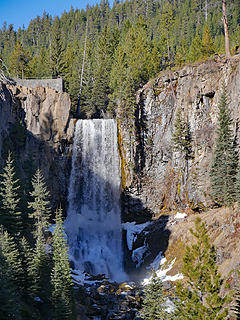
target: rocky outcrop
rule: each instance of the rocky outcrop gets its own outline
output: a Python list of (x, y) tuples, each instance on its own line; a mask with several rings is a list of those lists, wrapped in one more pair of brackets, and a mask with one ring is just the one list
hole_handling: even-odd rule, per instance
[(1, 155), (4, 157), (9, 150), (13, 151), (19, 171), (22, 179), (28, 181), (31, 177), (35, 170), (39, 167), (42, 171), (47, 183), (51, 196), (51, 201), (54, 207), (61, 201), (64, 207), (67, 197), (68, 180), (70, 175), (71, 167), (71, 148), (74, 132), (74, 123), (70, 116), (70, 112), (71, 102), (68, 94), (61, 92), (59, 93), (50, 88), (45, 88), (41, 87), (32, 89), (19, 86), (3, 85), (2, 83), (0, 94), (1, 115), (0, 124), (1, 137), (0, 142)]
[[(158, 216), (159, 213), (178, 208), (193, 210), (200, 210), (214, 204), (211, 198), (209, 173), (213, 156), (216, 126), (217, 122), (217, 105), (220, 97), (222, 85), (225, 84), (227, 88), (229, 104), (232, 113), (235, 144), (238, 146), (240, 141), (239, 123), (240, 101), (240, 55), (234, 57), (229, 61), (222, 59), (208, 61), (192, 66), (186, 66), (182, 69), (174, 72), (171, 83), (168, 73), (164, 73), (159, 77), (145, 85), (137, 94), (137, 100), (138, 104), (136, 112), (135, 134), (130, 144), (130, 133), (121, 121), (119, 125), (119, 132), (121, 136), (121, 148), (124, 159), (124, 172), (125, 176), (124, 195), (124, 219), (129, 221), (137, 218), (141, 220), (149, 216)], [(187, 160), (182, 152), (174, 151), (172, 137), (174, 130), (174, 123), (178, 109), (189, 126), (191, 136), (192, 158)]]

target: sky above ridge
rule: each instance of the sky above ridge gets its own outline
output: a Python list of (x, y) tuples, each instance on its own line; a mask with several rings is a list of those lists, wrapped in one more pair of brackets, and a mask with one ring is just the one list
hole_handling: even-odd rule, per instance
[[(24, 25), (26, 28), (31, 20), (37, 16), (41, 16), (44, 10), (53, 17), (57, 15), (59, 16), (65, 11), (63, 10), (69, 11), (71, 7), (80, 9), (85, 8), (87, 4), (92, 5), (100, 2), (100, 0), (38, 0), (0, 0), (0, 27), (1, 29), (5, 20), (7, 25), (12, 24), (14, 25), (14, 29), (16, 30)], [(109, 3), (112, 4), (113, 0), (109, 0)]]

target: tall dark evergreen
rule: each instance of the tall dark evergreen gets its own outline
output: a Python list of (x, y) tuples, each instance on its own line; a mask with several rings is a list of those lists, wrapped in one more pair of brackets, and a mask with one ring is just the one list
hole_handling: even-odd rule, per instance
[(22, 289), (23, 297), (26, 298), (30, 296), (32, 292), (31, 291), (31, 287), (32, 281), (30, 273), (32, 262), (33, 264), (33, 250), (32, 248), (24, 237), (20, 240), (19, 247), (19, 253), (21, 261), (21, 265), (23, 274), (23, 278)]
[(154, 271), (152, 275), (152, 277), (150, 281), (147, 285), (144, 291), (145, 295), (143, 301), (143, 308), (141, 312), (141, 317), (142, 315), (143, 319), (150, 320), (156, 320), (156, 319), (160, 320), (167, 319), (168, 314), (166, 310), (166, 306), (165, 305), (166, 299), (163, 294), (163, 285), (161, 280), (157, 275), (155, 271)]
[(204, 225), (199, 217), (195, 222), (195, 231), (191, 230), (191, 232), (197, 242), (190, 247), (187, 246), (183, 259), (183, 265), (182, 272), (186, 281), (185, 285), (178, 283), (176, 292), (178, 297), (175, 314), (175, 318), (179, 320), (184, 320), (191, 319), (202, 320), (206, 319), (213, 320), (222, 320), (227, 319), (228, 311), (225, 307), (227, 301), (227, 297), (221, 297), (222, 280), (216, 264), (216, 254), (214, 248), (210, 243), (205, 224)]
[(33, 256), (28, 268), (29, 269), (30, 287), (30, 293), (33, 299), (37, 297), (41, 299), (44, 303), (49, 303), (51, 299), (51, 291), (52, 289), (50, 279), (52, 264), (52, 262), (50, 254), (47, 250), (46, 242), (44, 238), (43, 233), (39, 229), (39, 234), (37, 237), (35, 247), (33, 251)]
[(5, 257), (2, 254), (0, 249), (0, 302), (1, 300), (0, 307), (0, 311), (1, 319), (4, 320), (19, 320), (21, 319), (20, 314), (19, 301), (19, 297), (17, 289), (12, 278), (12, 274), (8, 264)]
[(192, 139), (189, 124), (183, 117), (182, 112), (180, 109), (177, 111), (176, 118), (174, 124), (174, 131), (172, 136), (173, 150), (183, 152), (184, 155), (187, 160), (193, 157), (192, 148)]
[(212, 193), (214, 198), (217, 203), (224, 205), (229, 205), (233, 204), (236, 198), (235, 193), (235, 186), (237, 166), (237, 158), (233, 141), (233, 133), (231, 125), (232, 121), (228, 105), (226, 88), (223, 86), (221, 95), (220, 100), (218, 106), (218, 125), (216, 134), (217, 134), (216, 142), (215, 146), (214, 157), (211, 169), (211, 173)]
[(52, 73), (52, 76), (55, 77), (61, 76), (63, 75), (64, 65), (64, 61), (63, 57), (64, 53), (64, 46), (62, 36), (62, 30), (60, 26), (60, 21), (58, 17), (56, 17), (53, 23), (52, 30), (52, 36), (50, 48), (50, 58), (51, 60), (50, 65)]
[(10, 152), (6, 161), (6, 164), (1, 175), (0, 190), (0, 225), (2, 225), (4, 229), (8, 231), (11, 235), (18, 236), (22, 233), (22, 215), (20, 211), (18, 206), (20, 200), (18, 196), (19, 185), (19, 181), (15, 177), (15, 171), (13, 162)]
[(33, 220), (34, 228), (33, 232), (33, 236), (35, 240), (35, 246), (33, 252), (33, 257), (32, 261), (29, 266), (29, 270), (31, 281), (31, 294), (36, 297), (40, 297), (44, 301), (49, 301), (50, 297), (51, 287), (50, 282), (51, 262), (51, 258), (47, 248), (45, 237), (45, 233), (46, 229), (49, 224), (50, 206), (48, 198), (49, 197), (49, 193), (47, 189), (42, 175), (40, 170), (38, 169), (33, 178), (32, 181), (33, 190), (30, 194), (32, 198), (32, 202), (29, 202), (29, 207), (32, 211), (30, 216)]
[(9, 270), (11, 273), (11, 277), (14, 284), (18, 291), (21, 295), (23, 294), (24, 286), (23, 287), (24, 279), (24, 272), (22, 267), (22, 263), (20, 254), (19, 249), (16, 243), (14, 238), (6, 231), (1, 230), (0, 233), (0, 250), (8, 265)]
[(68, 320), (73, 319), (73, 288), (71, 276), (71, 272), (68, 257), (68, 251), (65, 236), (63, 229), (62, 209), (60, 208), (56, 210), (56, 223), (53, 234), (53, 267), (51, 276), (52, 292), (52, 300), (54, 311), (54, 320)]
[(36, 239), (41, 232), (42, 234), (45, 228), (49, 225), (50, 211), (50, 203), (48, 199), (49, 197), (49, 192), (45, 184), (44, 179), (40, 170), (41, 169), (38, 169), (32, 179), (32, 184), (33, 190), (30, 194), (33, 200), (28, 203), (29, 210), (30, 209), (31, 209), (30, 218), (32, 218), (34, 223), (35, 230), (34, 231), (34, 235)]
[(111, 68), (111, 64), (112, 60), (111, 57), (111, 53), (110, 34), (106, 26), (100, 36), (97, 42), (96, 47), (93, 67), (94, 72), (93, 76), (92, 103), (94, 106), (95, 112), (94, 116), (99, 118), (105, 114), (109, 101), (109, 92), (110, 94), (109, 81)]

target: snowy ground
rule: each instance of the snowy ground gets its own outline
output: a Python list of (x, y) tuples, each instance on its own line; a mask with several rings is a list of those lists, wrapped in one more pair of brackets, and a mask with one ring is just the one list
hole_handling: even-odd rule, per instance
[[(159, 254), (153, 262), (148, 268), (156, 271), (157, 276), (164, 282), (165, 281), (174, 281), (178, 280), (183, 279), (183, 275), (181, 274), (180, 273), (173, 276), (167, 275), (167, 274), (172, 268), (174, 264), (176, 259), (174, 259), (167, 267), (167, 260), (161, 256), (161, 251)], [(149, 277), (144, 279), (142, 283), (144, 284), (142, 285), (147, 285), (150, 281), (152, 277), (152, 276)]]

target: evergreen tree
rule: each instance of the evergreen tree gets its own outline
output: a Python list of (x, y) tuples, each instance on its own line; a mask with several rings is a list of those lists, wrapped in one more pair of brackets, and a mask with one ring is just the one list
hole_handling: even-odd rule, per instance
[(164, 305), (166, 301), (166, 300), (163, 295), (163, 287), (161, 279), (157, 276), (156, 272), (154, 271), (152, 275), (152, 277), (150, 281), (147, 285), (145, 290), (145, 296), (143, 302), (143, 306), (142, 315), (144, 319), (149, 320), (157, 320), (166, 319), (168, 314), (165, 309), (167, 308)]
[(187, 59), (191, 62), (197, 61), (203, 59), (209, 58), (213, 55), (215, 51), (215, 47), (213, 39), (211, 36), (210, 31), (207, 25), (204, 26), (202, 40), (198, 34), (196, 35), (191, 44), (189, 51), (187, 55)]
[(56, 17), (53, 23), (51, 47), (50, 50), (51, 68), (52, 72), (52, 76), (57, 77), (57, 76), (61, 76), (63, 74), (64, 66), (64, 58), (63, 60), (64, 52), (64, 47), (61, 32), (60, 21), (58, 17)]
[(102, 117), (106, 112), (107, 106), (109, 102), (109, 98), (108, 96), (110, 92), (109, 83), (109, 76), (111, 68), (111, 56), (110, 35), (108, 29), (105, 27), (100, 36), (97, 42), (96, 47), (93, 67), (94, 67), (93, 81), (92, 100), (95, 107), (95, 117)]
[(24, 277), (22, 265), (21, 258), (18, 247), (17, 246), (14, 240), (14, 238), (9, 235), (7, 231), (5, 231), (1, 230), (0, 239), (0, 250), (8, 265), (9, 271), (10, 271), (12, 275), (12, 279), (18, 291), (22, 294), (23, 294), (23, 289)]
[(29, 202), (29, 208), (33, 210), (30, 216), (34, 221), (34, 228), (33, 235), (36, 242), (33, 254), (33, 258), (32, 262), (30, 266), (30, 276), (32, 280), (32, 286), (31, 291), (33, 296), (39, 297), (44, 301), (48, 301), (50, 298), (50, 279), (51, 259), (49, 254), (46, 248), (46, 242), (44, 236), (44, 232), (49, 223), (48, 221), (50, 212), (49, 203), (47, 199), (49, 197), (49, 193), (46, 188), (44, 180), (40, 170), (38, 169), (35, 174), (32, 180), (33, 190), (30, 194), (34, 201)]
[(111, 72), (110, 85), (112, 89), (113, 93), (111, 97), (112, 101), (119, 107), (120, 104), (120, 114), (131, 124), (134, 117), (136, 102), (135, 93), (149, 78), (154, 69), (151, 63), (154, 61), (151, 57), (151, 51), (152, 47), (147, 32), (147, 26), (140, 17), (135, 25), (131, 26), (130, 22), (126, 22), (125, 27), (125, 33), (120, 41), (119, 45), (115, 53), (115, 60)]
[(174, 150), (179, 151), (184, 153), (187, 160), (191, 158), (192, 158), (192, 142), (190, 130), (189, 125), (182, 117), (182, 113), (180, 108), (176, 114), (176, 119), (174, 125), (174, 132), (172, 136), (172, 138), (173, 146)]
[(240, 291), (239, 286), (236, 290), (234, 305), (232, 309), (233, 313), (234, 311), (235, 318), (236, 320), (240, 320)]
[(22, 233), (22, 220), (21, 213), (19, 210), (18, 205), (20, 200), (18, 197), (19, 181), (15, 177), (14, 167), (10, 152), (6, 161), (6, 164), (1, 175), (2, 178), (0, 184), (0, 225), (2, 225), (4, 229), (8, 231), (11, 235), (18, 236)]
[(30, 219), (31, 217), (34, 221), (35, 230), (34, 233), (35, 238), (44, 231), (49, 224), (48, 219), (49, 221), (50, 210), (49, 193), (45, 184), (44, 179), (40, 170), (41, 169), (38, 169), (35, 174), (32, 180), (33, 191), (30, 194), (33, 200), (33, 201), (28, 203), (28, 207), (33, 210), (32, 211), (31, 215), (30, 213)]
[(30, 57), (26, 50), (24, 50), (21, 43), (19, 42), (17, 42), (13, 52), (10, 58), (10, 71), (13, 76), (16, 76), (20, 78), (24, 78), (24, 76), (28, 76), (29, 71), (28, 68), (28, 63), (30, 59)]
[(218, 106), (218, 118), (217, 137), (213, 161), (210, 174), (211, 175), (211, 179), (213, 195), (214, 199), (219, 203), (225, 205), (231, 205), (235, 200), (235, 185), (237, 166), (237, 159), (233, 142), (233, 133), (231, 127), (232, 119), (231, 121), (230, 111), (228, 107), (227, 98), (226, 88), (223, 86), (221, 97)]
[(204, 223), (202, 223), (199, 217), (195, 222), (195, 231), (191, 230), (191, 231), (197, 242), (190, 247), (187, 247), (183, 258), (183, 267), (182, 272), (186, 281), (186, 285), (178, 284), (176, 292), (179, 300), (176, 306), (175, 318), (181, 320), (189, 319), (202, 320), (206, 319), (213, 320), (225, 320), (229, 312), (224, 308), (227, 298), (222, 298), (220, 293), (222, 282), (216, 263), (216, 256), (214, 248), (211, 246)]
[(39, 54), (34, 56), (29, 62), (29, 65), (28, 63), (30, 77), (37, 78), (51, 77), (51, 68), (49, 67), (50, 63), (50, 54), (49, 50), (43, 47), (41, 47)]
[(202, 53), (204, 57), (209, 57), (214, 54), (215, 50), (215, 47), (213, 39), (210, 33), (209, 27), (206, 25), (203, 30), (202, 45)]
[(53, 235), (53, 261), (54, 265), (52, 271), (51, 277), (51, 281), (53, 289), (52, 294), (52, 299), (54, 310), (54, 320), (65, 320), (72, 319), (72, 310), (73, 296), (72, 289), (73, 291), (72, 283), (70, 267), (68, 257), (68, 251), (65, 237), (64, 236), (62, 216), (62, 209), (60, 208), (56, 210), (56, 224)]
[(32, 261), (29, 266), (29, 272), (31, 284), (31, 294), (33, 298), (38, 297), (45, 302), (49, 302), (51, 298), (51, 289), (52, 291), (51, 283), (51, 279), (50, 275), (51, 275), (52, 262), (51, 257), (47, 251), (45, 240), (42, 232), (40, 228), (38, 228), (39, 235), (37, 235), (36, 243), (35, 247), (33, 251), (33, 257)]
[(23, 273), (23, 280), (22, 289), (23, 295), (24, 297), (28, 297), (31, 293), (31, 284), (32, 284), (30, 272), (31, 266), (33, 262), (33, 251), (32, 249), (25, 238), (23, 237), (20, 242), (19, 246), (19, 250), (21, 262), (21, 265)]
[(3, 256), (0, 249), (0, 302), (1, 300), (0, 307), (0, 315), (2, 320), (16, 320), (21, 319), (20, 317), (19, 302), (19, 298), (16, 287), (12, 279), (12, 275), (7, 262), (5, 258)]

